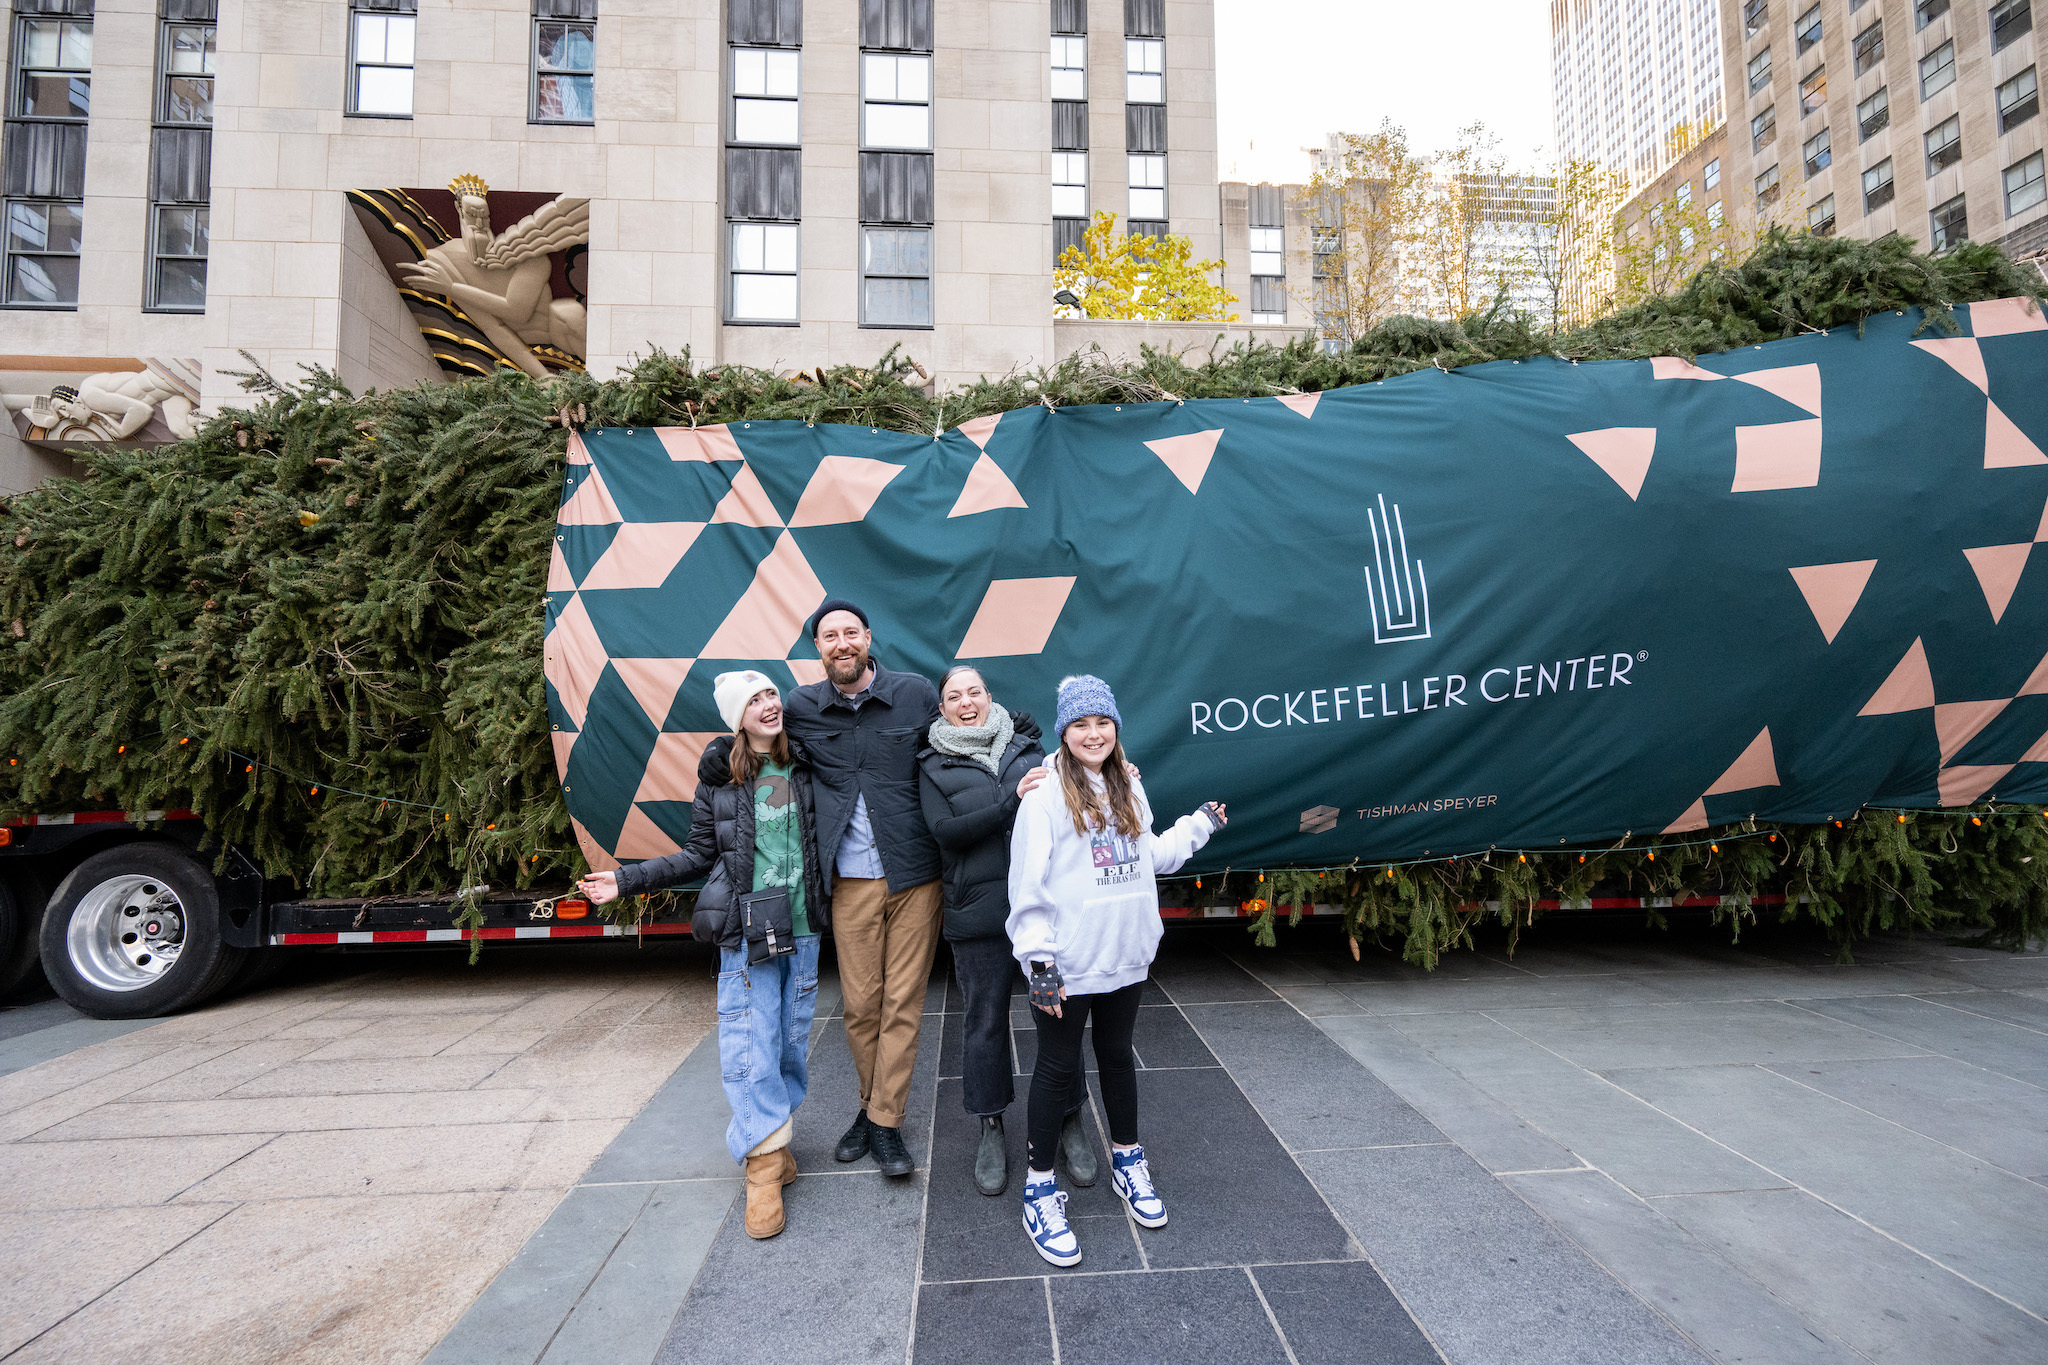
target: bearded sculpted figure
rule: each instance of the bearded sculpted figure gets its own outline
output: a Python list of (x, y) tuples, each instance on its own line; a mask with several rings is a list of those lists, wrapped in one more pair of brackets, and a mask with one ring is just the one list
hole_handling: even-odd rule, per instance
[(589, 241), (589, 201), (555, 198), (499, 235), (491, 232), (486, 183), (467, 174), (450, 183), (461, 224), (461, 234), (431, 249), (419, 263), (401, 267), (411, 288), (449, 297), (507, 359), (538, 379), (548, 374), (530, 348), (535, 345), (551, 346), (579, 357), (585, 354), (586, 312), (582, 302), (552, 297), (550, 254)]

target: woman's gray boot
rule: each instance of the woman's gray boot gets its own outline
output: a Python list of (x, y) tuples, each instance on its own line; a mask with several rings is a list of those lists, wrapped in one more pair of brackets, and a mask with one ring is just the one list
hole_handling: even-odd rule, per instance
[(1059, 1157), (1065, 1162), (1071, 1181), (1078, 1187), (1090, 1187), (1096, 1182), (1098, 1171), (1098, 1158), (1081, 1122), (1081, 1112), (1077, 1111), (1064, 1116), (1058, 1144)]
[(1007, 1188), (1008, 1168), (1005, 1135), (1002, 1115), (981, 1117), (981, 1134), (975, 1161), (975, 1177), (977, 1188), (985, 1196), (1001, 1196)]

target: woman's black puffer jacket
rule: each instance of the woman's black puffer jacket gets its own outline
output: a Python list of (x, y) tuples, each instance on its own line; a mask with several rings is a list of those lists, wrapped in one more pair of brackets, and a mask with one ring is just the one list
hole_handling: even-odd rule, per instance
[(928, 745), (918, 753), (922, 815), (940, 847), (944, 888), (944, 934), (950, 940), (1004, 936), (1009, 910), (1007, 887), (1011, 830), (1019, 805), (1015, 787), (1030, 768), (1043, 764), (1042, 732), (1028, 714), (1017, 713), (1012, 716), (1014, 734), (999, 763), (1000, 779), (981, 762), (944, 754)]
[[(700, 891), (692, 921), (693, 938), (731, 950), (744, 940), (739, 916), (730, 913), (735, 896), (754, 890), (755, 814), (753, 790), (733, 785), (730, 764), (732, 737), (721, 736), (706, 747), (698, 767), (699, 780), (687, 842), (681, 852), (618, 869), (617, 879), (619, 895), (644, 894), (709, 875)], [(821, 873), (818, 855), (812, 770), (803, 747), (791, 739), (795, 762), (791, 783), (797, 797), (804, 861), (804, 904), (810, 927), (815, 934), (830, 928), (829, 882)]]

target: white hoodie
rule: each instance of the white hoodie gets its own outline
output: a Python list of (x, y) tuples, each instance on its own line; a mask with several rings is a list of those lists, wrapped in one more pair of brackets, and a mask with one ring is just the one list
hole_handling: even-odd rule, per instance
[[(1173, 873), (1206, 844), (1216, 828), (1205, 810), (1178, 819), (1163, 836), (1151, 834), (1152, 812), (1140, 782), (1132, 781), (1143, 835), (1135, 841), (1119, 832), (1076, 834), (1057, 770), (1022, 799), (1014, 825), (1008, 883), (1010, 911), (1006, 926), (1016, 959), (1027, 968), (1031, 960), (1055, 962), (1071, 995), (1105, 993), (1145, 979), (1162, 934), (1155, 875)], [(1104, 786), (1100, 775), (1090, 774), (1098, 791)]]

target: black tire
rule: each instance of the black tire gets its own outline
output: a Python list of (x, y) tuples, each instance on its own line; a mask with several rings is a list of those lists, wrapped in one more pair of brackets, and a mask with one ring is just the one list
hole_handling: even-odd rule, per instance
[(222, 995), (238, 996), (263, 989), (273, 982), (292, 960), (288, 950), (275, 947), (242, 949), (242, 960), (234, 975), (223, 988)]
[(40, 945), (40, 924), (48, 898), (47, 888), (40, 879), (23, 870), (8, 869), (0, 878), (0, 997), (11, 995), (36, 969)]
[[(58, 996), (94, 1018), (119, 1019), (164, 1016), (193, 1007), (220, 990), (241, 966), (245, 952), (222, 943), (218, 892), (208, 868), (186, 851), (166, 843), (137, 843), (106, 850), (81, 862), (58, 886), (43, 917), (40, 938), (42, 967)], [(150, 895), (173, 897), (183, 922), (182, 943), (170, 965), (117, 984), (103, 966), (95, 966), (94, 934), (100, 923), (126, 910), (106, 911), (122, 881), (136, 878)], [(79, 936), (72, 933), (74, 919), (81, 919)]]

